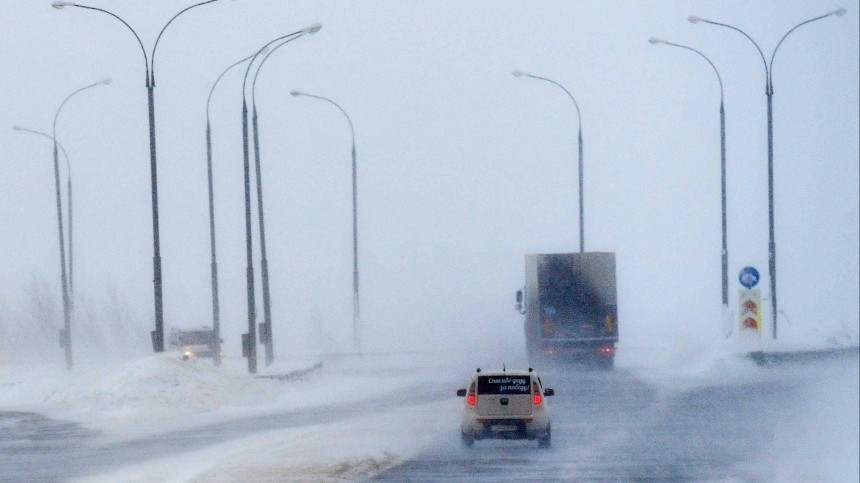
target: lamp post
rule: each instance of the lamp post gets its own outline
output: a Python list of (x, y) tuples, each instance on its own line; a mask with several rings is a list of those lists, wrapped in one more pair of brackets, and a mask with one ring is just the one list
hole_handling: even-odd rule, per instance
[(769, 215), (769, 236), (768, 251), (771, 299), (772, 305), (772, 322), (773, 338), (777, 339), (777, 316), (778, 312), (776, 278), (776, 251), (774, 221), (773, 144), (773, 84), (772, 73), (773, 63), (777, 50), (788, 35), (798, 28), (811, 22), (831, 16), (841, 16), (847, 13), (845, 9), (841, 8), (826, 14), (804, 21), (791, 28), (779, 41), (773, 51), (769, 64), (760, 47), (750, 36), (740, 29), (730, 25), (709, 20), (695, 16), (688, 17), (688, 21), (694, 24), (701, 22), (713, 25), (729, 28), (738, 32), (752, 42), (760, 55), (764, 65), (766, 77), (767, 118), (768, 140), (768, 193)]
[(54, 165), (56, 200), (60, 254), (61, 276), (61, 286), (63, 307), (64, 325), (60, 335), (60, 342), (65, 352), (65, 356), (66, 368), (70, 370), (73, 366), (70, 329), (71, 324), (68, 282), (66, 268), (64, 237), (61, 202), (61, 197), (57, 151), (58, 146), (63, 152), (66, 159), (68, 172), (69, 203), (71, 203), (71, 172), (67, 154), (65, 150), (56, 140), (53, 136), (39, 131), (28, 129), (18, 126), (14, 126), (13, 130), (33, 133), (50, 139), (54, 145)]
[(211, 128), (210, 119), (210, 108), (212, 96), (217, 85), (227, 72), (252, 58), (253, 54), (229, 66), (217, 78), (211, 88), (207, 99), (206, 112), (206, 135), (208, 191), (210, 236), (211, 270), (211, 287), (213, 312), (214, 352), (213, 358), (215, 366), (220, 366), (221, 362), (220, 311), (218, 288), (218, 279), (215, 232), (214, 196), (212, 166)]
[(331, 99), (294, 90), (291, 93), (292, 96), (304, 96), (319, 99), (327, 102), (333, 105), (344, 114), (349, 125), (352, 143), (351, 153), (352, 159), (352, 176), (353, 228), (353, 344), (355, 350), (361, 351), (361, 333), (359, 285), (358, 256), (357, 217), (357, 168), (354, 127), (352, 122), (346, 111), (339, 105)]
[[(74, 305), (73, 262), (73, 248), (72, 201), (71, 190), (72, 192), (70, 166), (69, 166), (68, 189), (68, 210), (69, 252), (68, 286), (70, 307), (73, 309)], [(110, 77), (103, 80), (78, 89), (65, 98), (56, 111), (54, 119), (51, 138), (56, 141), (57, 120), (62, 109), (68, 100), (76, 94), (84, 90), (100, 85), (109, 85), (112, 81)], [(57, 146), (55, 145), (53, 154), (56, 162), (57, 154)]]
[[(271, 54), (276, 50), (294, 39), (290, 38), (261, 53), (263, 56), (256, 68), (251, 85), (252, 124), (254, 148), (259, 234), (260, 233), (261, 267), (262, 291), (264, 315), (264, 321), (260, 328), (260, 337), (265, 349), (265, 362), (268, 367), (274, 360), (273, 347), (273, 339), (271, 311), (271, 303), (268, 264), (267, 259), (262, 184), (261, 163), (259, 140), (258, 118), (256, 104), (256, 83), (262, 67)], [(314, 33), (322, 27), (315, 26), (308, 29), (308, 33)]]
[(693, 52), (705, 59), (712, 68), (717, 77), (720, 89), (720, 110), (721, 170), (721, 196), (722, 216), (721, 220), (722, 226), (722, 248), (721, 252), (722, 264), (722, 302), (724, 314), (728, 307), (728, 261), (727, 238), (727, 219), (726, 196), (726, 158), (725, 125), (724, 95), (723, 86), (720, 74), (711, 60), (701, 52), (696, 49), (683, 45), (666, 41), (654, 37), (650, 37), (649, 42), (654, 45), (664, 44), (688, 50)]
[(219, 0), (207, 0), (187, 7), (176, 14), (166, 23), (157, 37), (150, 56), (148, 56), (140, 38), (127, 22), (115, 14), (103, 9), (65, 1), (55, 1), (51, 4), (54, 8), (61, 9), (67, 6), (76, 7), (105, 13), (120, 21), (132, 32), (139, 44), (144, 56), (146, 76), (146, 85), (148, 96), (150, 151), (151, 185), (153, 236), (153, 270), (155, 321), (155, 330), (151, 332), (153, 348), (155, 352), (164, 352), (164, 338), (161, 264), (158, 207), (156, 150), (155, 131), (155, 102), (154, 98), (155, 78), (155, 55), (158, 43), (165, 30), (177, 17), (190, 9), (215, 2)]
[[(242, 116), (245, 204), (246, 246), (246, 260), (247, 264), (246, 275), (248, 310), (248, 333), (243, 335), (243, 353), (248, 357), (248, 371), (252, 374), (257, 372), (257, 362), (256, 345), (257, 341), (255, 324), (256, 318), (252, 238), (250, 179), (250, 166), (247, 99), (246, 95), (248, 77), (255, 60), (263, 53), (267, 56), (277, 48), (306, 34), (313, 34), (321, 29), (321, 25), (316, 24), (308, 28), (279, 37), (269, 42), (254, 54), (245, 71), (242, 88)], [(257, 186), (259, 220), (261, 232), (262, 264), (264, 291), (264, 310), (268, 312), (268, 276), (267, 265), (264, 250), (264, 226), (262, 204), (262, 195), (256, 115), (256, 109), (254, 115), (255, 158)], [(267, 349), (267, 364), (271, 346), (271, 329), (270, 320), (267, 320), (262, 337)], [(270, 46), (280, 42), (274, 49)], [(254, 79), (259, 71), (259, 65)]]
[(552, 83), (563, 90), (570, 98), (573, 102), (576, 109), (578, 120), (578, 168), (579, 184), (578, 188), (579, 192), (579, 224), (580, 252), (584, 252), (584, 222), (583, 177), (583, 145), (581, 123), (581, 114), (577, 103), (573, 95), (567, 89), (557, 82), (550, 79), (529, 74), (515, 69), (512, 74), (516, 77), (521, 77), (523, 76)]

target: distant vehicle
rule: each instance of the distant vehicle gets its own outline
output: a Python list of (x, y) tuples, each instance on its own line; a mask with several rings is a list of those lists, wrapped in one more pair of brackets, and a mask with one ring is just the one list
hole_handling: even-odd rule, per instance
[(461, 435), (463, 444), (470, 447), (474, 444), (475, 440), (488, 439), (537, 439), (540, 447), (549, 447), (551, 443), (551, 426), (545, 397), (554, 395), (554, 390), (550, 388), (544, 389), (540, 379), (530, 367), (528, 371), (518, 370), (489, 371), (483, 372), (479, 369), (473, 374), (467, 389), (458, 389), (457, 396), (465, 398), (461, 422)]
[(586, 252), (582, 253), (544, 254), (525, 255), (525, 288), (517, 292), (517, 309), (525, 315), (524, 326), (527, 349), (531, 363), (550, 360), (558, 360), (592, 364), (606, 368), (612, 368), (618, 340), (618, 327), (615, 258), (615, 253)]
[(216, 351), (220, 350), (220, 341), (216, 339), (215, 333), (213, 329), (208, 327), (188, 330), (172, 328), (168, 338), (168, 343), (170, 347), (181, 352), (184, 360), (193, 357), (209, 358), (214, 357)]

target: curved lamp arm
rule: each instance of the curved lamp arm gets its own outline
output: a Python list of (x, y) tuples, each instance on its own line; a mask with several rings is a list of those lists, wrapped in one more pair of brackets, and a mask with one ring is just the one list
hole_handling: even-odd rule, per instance
[(333, 105), (343, 113), (346, 118), (350, 128), (351, 134), (353, 141), (353, 146), (355, 143), (355, 136), (354, 127), (350, 117), (344, 109), (338, 104), (332, 100), (321, 96), (314, 95), (299, 91), (293, 90), (290, 94), (295, 97), (300, 96), (304, 96), (314, 98), (325, 101)]
[(770, 62), (771, 88), (772, 90), (772, 85), (773, 63), (777, 52), (779, 48), (787, 36), (793, 32), (793, 31), (802, 26), (817, 20), (819, 20), (833, 15), (840, 16), (844, 15), (847, 11), (843, 8), (833, 11), (821, 16), (810, 19), (806, 21), (802, 22), (791, 29), (781, 38), (774, 50)]
[(71, 179), (71, 169), (68, 155), (66, 151), (62, 145), (52, 136), (46, 133), (39, 131), (33, 130), (15, 125), (17, 126), (13, 126), (13, 130), (18, 131), (22, 131), (31, 133), (39, 135), (45, 137), (50, 140), (59, 147), (63, 154), (66, 161), (67, 166), (67, 170), (69, 174), (69, 178)]
[(57, 9), (61, 9), (66, 6), (71, 6), (105, 13), (115, 18), (124, 24), (132, 33), (135, 37), (140, 47), (144, 57), (146, 70), (146, 80), (147, 88), (150, 84), (150, 70), (149, 66), (150, 64), (148, 56), (139, 36), (129, 24), (119, 16), (101, 8), (87, 6), (71, 2), (61, 1), (53, 1), (52, 6)]
[(257, 54), (253, 54), (231, 65), (220, 74), (213, 84), (210, 90), (207, 100), (206, 115), (208, 124), (210, 115), (210, 109), (211, 99), (213, 95), (215, 89), (218, 84), (227, 72), (241, 64), (252, 59)]
[(253, 77), (251, 91), (251, 104), (255, 110), (255, 92), (257, 79), (264, 63), (274, 51), (286, 44), (301, 37), (303, 35), (297, 35), (284, 41), (268, 50), (268, 52), (264, 52), (262, 60), (259, 63)]
[(160, 39), (164, 32), (171, 23), (179, 16), (190, 9), (211, 3), (218, 1), (219, 0), (209, 0), (202, 2), (198, 3), (185, 8), (172, 17), (162, 29), (159, 34), (153, 47), (151, 64), (152, 64), (151, 76), (152, 78), (152, 85), (155, 86), (155, 78), (154, 65), (156, 50)]
[(103, 80), (78, 89), (65, 98), (63, 102), (60, 105), (55, 114), (53, 125), (52, 134), (55, 139), (56, 137), (56, 128), (58, 117), (63, 107), (70, 98), (76, 94), (82, 91), (101, 84), (108, 85), (112, 82), (112, 78), (107, 78)]
[(664, 40), (653, 37), (652, 36), (649, 40), (650, 43), (654, 45), (660, 44), (664, 44), (681, 48), (692, 51), (699, 55), (707, 61), (713, 69), (717, 76), (720, 88), (721, 98), (721, 103), (724, 96), (723, 85), (720, 74), (716, 67), (710, 59), (701, 52), (699, 50), (683, 45), (666, 41)]
[(573, 102), (575, 106), (577, 113), (580, 132), (581, 132), (581, 115), (580, 110), (576, 101), (573, 95), (563, 86), (557, 82), (550, 79), (530, 74), (518, 70), (514, 70), (512, 74), (516, 77), (526, 76), (535, 79), (541, 80), (552, 83), (562, 89), (569, 97)]
[(291, 38), (292, 37), (297, 38), (307, 33), (315, 33), (321, 29), (321, 24), (314, 24), (313, 26), (276, 38), (268, 42), (259, 50), (255, 53), (247, 67), (243, 81), (243, 85), (242, 89), (243, 93), (243, 103), (245, 103), (245, 97), (248, 75), (253, 64), (257, 57), (265, 52), (269, 52), (270, 46), (282, 40), (290, 38), (285, 43), (295, 39)]
[(714, 25), (721, 26), (737, 31), (747, 38), (754, 45), (761, 57), (765, 69), (766, 77), (766, 89), (769, 94), (771, 87), (770, 81), (771, 79), (769, 66), (761, 49), (755, 41), (747, 34), (739, 28), (726, 24), (712, 21), (695, 16), (691, 16), (687, 18), (690, 23), (694, 23), (702, 22)]

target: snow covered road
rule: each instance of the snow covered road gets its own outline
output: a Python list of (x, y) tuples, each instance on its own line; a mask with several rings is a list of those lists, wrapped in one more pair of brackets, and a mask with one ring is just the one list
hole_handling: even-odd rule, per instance
[[(157, 401), (177, 402), (143, 383), (131, 384), (151, 391), (150, 400), (116, 413), (103, 407), (86, 413), (82, 407), (92, 402), (93, 387), (65, 393), (66, 416), (77, 415), (79, 423), (41, 421), (60, 431), (45, 439), (12, 442), (27, 451), (11, 451), (7, 440), (0, 450), (0, 480), (7, 481), (183, 482), (238, 481), (407, 481), (627, 479), (634, 478), (760, 481), (856, 481), (858, 474), (858, 356), (812, 363), (763, 368), (744, 358), (700, 355), (697, 359), (678, 356), (689, 363), (658, 366), (631, 365), (610, 373), (544, 369), (541, 376), (557, 393), (550, 401), (553, 418), (554, 447), (542, 451), (530, 442), (482, 441), (469, 449), (461, 448), (457, 434), (461, 401), (452, 395), (469, 369), (412, 355), (383, 360), (348, 358), (327, 362), (323, 369), (301, 380), (270, 387), (270, 382), (227, 372), (220, 376), (245, 395), (234, 394), (217, 404), (197, 402), (196, 416), (180, 407), (161, 406)], [(177, 374), (158, 380), (171, 384), (190, 385), (195, 376)], [(184, 372), (212, 375), (207, 366), (176, 365)], [(132, 400), (115, 392), (100, 400)], [(40, 406), (61, 415), (55, 402)], [(0, 418), (5, 433), (11, 419)], [(260, 401), (243, 407), (242, 398)], [(210, 394), (198, 387), (191, 394)], [(164, 375), (166, 366), (154, 363)]]

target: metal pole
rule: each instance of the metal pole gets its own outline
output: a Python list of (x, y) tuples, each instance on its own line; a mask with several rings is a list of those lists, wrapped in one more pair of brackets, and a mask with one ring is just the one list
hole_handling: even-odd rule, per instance
[(152, 209), (154, 262), (155, 331), (153, 338), (154, 352), (164, 352), (164, 331), (162, 269), (160, 251), (160, 238), (158, 208), (157, 170), (155, 122), (155, 110), (154, 89), (156, 84), (155, 69), (155, 56), (158, 44), (167, 27), (182, 14), (193, 8), (212, 3), (218, 0), (207, 0), (187, 7), (175, 14), (164, 26), (159, 33), (153, 46), (151, 58), (151, 67), (147, 84), (149, 112), (150, 146), (151, 159)]
[(248, 360), (248, 372), (254, 375), (257, 371), (256, 338), (256, 321), (252, 238), (251, 207), (250, 180), (249, 142), (248, 125), (248, 112), (247, 105), (243, 96), (242, 114), (244, 175), (246, 246), (246, 273), (248, 320), (248, 330), (247, 337), (244, 342), (244, 352)]
[(361, 351), (362, 347), (362, 340), (361, 336), (362, 332), (360, 313), (359, 280), (358, 259), (358, 242), (357, 219), (357, 160), (354, 135), (353, 133), (352, 150), (352, 190), (353, 212), (353, 314), (353, 337), (354, 345), (357, 351)]
[(155, 312), (155, 330), (152, 335), (154, 352), (164, 352), (163, 302), (162, 291), (162, 280), (158, 207), (157, 174), (155, 120), (154, 89), (154, 80), (147, 82), (149, 124), (151, 183), (153, 239), (154, 306)]
[[(73, 271), (73, 231), (72, 220), (73, 216), (72, 205), (72, 190), (71, 169), (66, 155), (68, 174), (68, 181), (67, 185), (68, 191), (69, 248), (69, 270), (68, 275), (70, 306), (73, 310), (74, 304)], [(111, 79), (107, 78), (101, 81), (85, 86), (74, 91), (63, 100), (55, 113), (53, 122), (51, 139), (56, 143), (57, 135), (57, 125), (59, 116), (66, 103), (75, 95), (85, 90), (102, 84), (107, 85), (111, 83)]]
[(258, 216), (261, 258), (261, 269), (264, 321), (260, 335), (265, 349), (265, 362), (268, 367), (274, 360), (273, 352), (271, 308), (269, 285), (268, 266), (267, 262), (262, 182), (258, 128), (258, 117), (252, 94), (252, 123), (254, 147)]
[[(61, 198), (58, 163), (58, 148), (63, 151), (69, 170), (69, 187), (71, 187), (71, 176), (69, 159), (65, 149), (58, 143), (54, 137), (42, 132), (24, 128), (15, 125), (13, 129), (17, 131), (24, 131), (40, 135), (52, 140), (53, 144), (53, 158), (55, 174), (56, 201), (57, 207), (59, 240), (61, 271), (61, 284), (64, 319), (64, 327), (60, 334), (60, 346), (65, 349), (65, 359), (67, 369), (72, 369), (73, 365), (72, 354), (70, 328), (71, 330), (71, 306), (68, 288), (68, 283), (65, 260), (64, 237), (62, 218)], [(68, 198), (71, 200), (71, 191)]]
[(73, 311), (74, 305), (73, 267), (73, 222), (72, 191), (72, 182), (70, 170), (67, 180), (68, 215), (69, 248), (69, 291), (70, 305)]
[(213, 360), (215, 366), (220, 366), (221, 362), (220, 323), (220, 311), (219, 306), (217, 264), (215, 236), (214, 197), (213, 183), (212, 164), (211, 129), (207, 110), (206, 142), (207, 148), (207, 170), (210, 234), (211, 272), (211, 285), (213, 316), (213, 331), (214, 335), (213, 348)]
[(772, 307), (772, 314), (773, 338), (777, 339), (777, 319), (778, 307), (777, 302), (776, 261), (776, 254), (774, 214), (774, 181), (773, 176), (774, 172), (773, 155), (773, 127), (772, 104), (773, 92), (770, 83), (768, 83), (767, 92), (767, 110), (768, 132), (768, 196), (769, 218), (769, 234), (768, 253), (771, 297)]
[(725, 124), (725, 112), (722, 98), (721, 97), (720, 112), (721, 140), (721, 197), (722, 219), (722, 248), (721, 253), (722, 257), (722, 304), (724, 308), (728, 308), (728, 260), (727, 237), (727, 232), (726, 173), (726, 147)]
[(717, 77), (720, 89), (720, 128), (721, 178), (721, 222), (722, 244), (721, 252), (722, 290), (722, 303), (724, 310), (728, 308), (728, 261), (727, 238), (727, 219), (726, 196), (726, 158), (724, 92), (721, 77), (716, 67), (710, 59), (698, 50), (688, 46), (666, 41), (655, 37), (650, 37), (649, 42), (654, 45), (663, 44), (681, 48), (695, 53), (707, 61), (715, 73)]
[(244, 75), (242, 89), (242, 119), (243, 141), (243, 157), (245, 208), (246, 254), (246, 275), (248, 318), (248, 333), (243, 335), (243, 353), (248, 359), (248, 367), (249, 373), (253, 374), (257, 372), (257, 357), (256, 346), (257, 342), (256, 325), (256, 315), (253, 259), (251, 207), (250, 172), (250, 163), (248, 121), (248, 111), (246, 97), (246, 86), (251, 67), (258, 56), (269, 49), (271, 44), (294, 36), (298, 38), (305, 30), (282, 36), (269, 42), (265, 45), (252, 56)]
[(59, 243), (61, 267), (61, 283), (64, 323), (64, 327), (62, 337), (62, 345), (65, 351), (65, 356), (66, 368), (70, 370), (73, 366), (71, 339), (70, 332), (71, 328), (70, 311), (65, 253), (61, 196), (60, 185), (58, 161), (58, 148), (56, 143), (54, 143), (53, 150), (53, 159), (55, 175), (56, 201), (57, 209)]
[(206, 116), (207, 173), (208, 184), (210, 238), (211, 270), (211, 285), (213, 316), (214, 348), (214, 366), (220, 366), (221, 360), (220, 304), (219, 303), (217, 257), (216, 250), (215, 219), (213, 176), (210, 113), (211, 98), (218, 83), (229, 70), (251, 59), (252, 55), (233, 64), (223, 71), (214, 82), (207, 99)]
[(573, 102), (577, 113), (578, 121), (578, 170), (579, 180), (578, 184), (579, 192), (579, 224), (580, 252), (584, 252), (584, 212), (583, 189), (584, 182), (583, 177), (583, 153), (582, 130), (581, 113), (576, 100), (569, 90), (557, 82), (550, 79), (530, 74), (517, 70), (512, 72), (515, 77), (519, 77), (523, 76), (551, 83), (563, 90)]
[[(261, 325), (260, 337), (265, 349), (265, 362), (268, 367), (274, 360), (273, 343), (273, 328), (271, 312), (271, 302), (268, 265), (266, 246), (265, 223), (262, 184), (261, 163), (258, 120), (256, 104), (256, 83), (260, 72), (267, 59), (274, 51), (307, 33), (314, 33), (322, 27), (316, 25), (309, 28), (274, 40), (268, 43), (257, 55), (265, 51), (274, 43), (281, 41), (281, 43), (267, 51), (258, 65), (253, 78), (251, 90), (252, 122), (254, 149), (258, 218), (260, 240), (262, 289), (264, 316), (264, 321)], [(246, 74), (250, 71), (251, 63)]]
[(362, 345), (361, 335), (362, 329), (361, 325), (360, 312), (359, 277), (358, 264), (358, 242), (357, 219), (357, 159), (355, 143), (355, 133), (353, 124), (347, 112), (337, 103), (325, 97), (310, 94), (294, 90), (290, 94), (295, 97), (300, 95), (325, 101), (335, 106), (345, 117), (348, 123), (350, 129), (352, 145), (351, 151), (352, 161), (352, 185), (353, 217), (353, 333), (353, 343), (355, 351), (361, 351)]
[(584, 185), (583, 162), (583, 146), (581, 125), (580, 124), (578, 135), (578, 148), (579, 162), (578, 166), (579, 176), (579, 219), (580, 253), (584, 252), (585, 243), (584, 242), (584, 198), (583, 189)]

